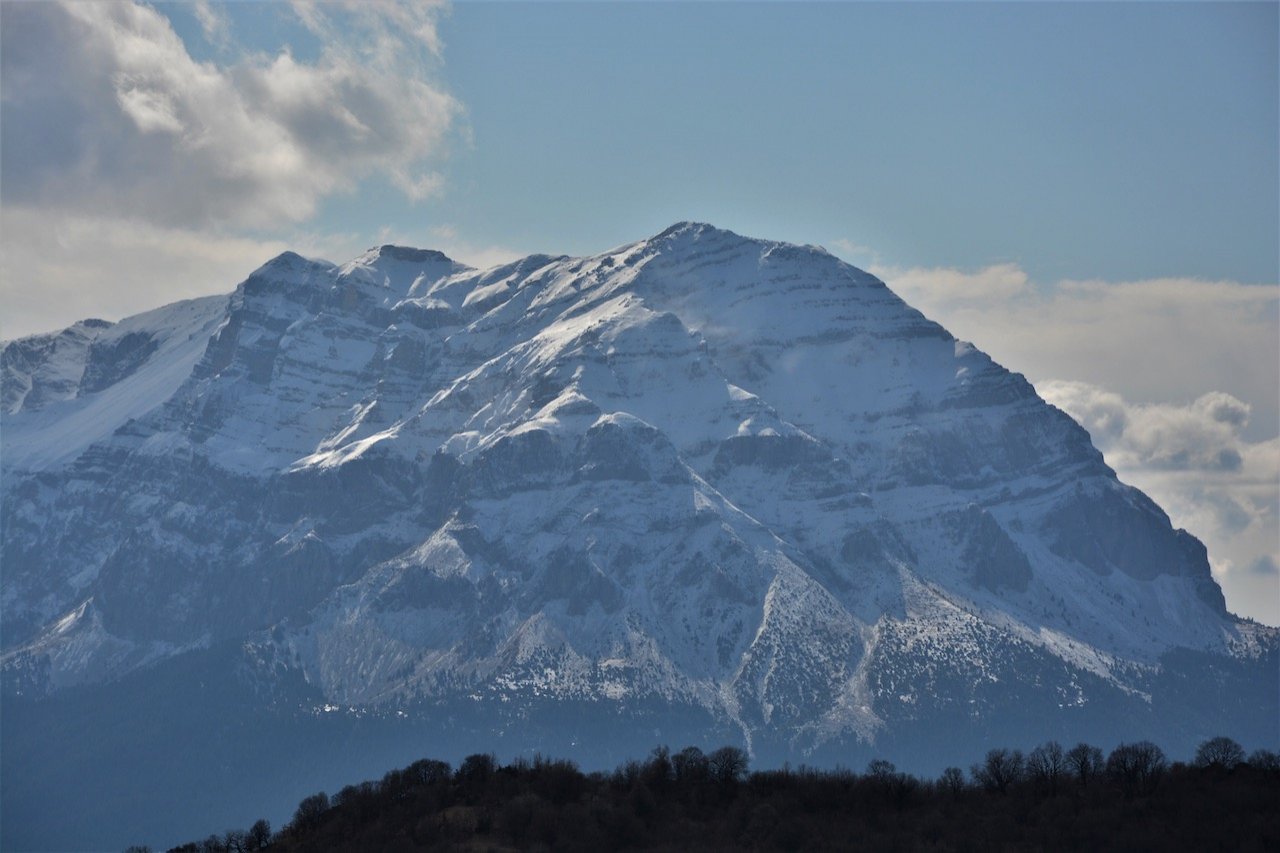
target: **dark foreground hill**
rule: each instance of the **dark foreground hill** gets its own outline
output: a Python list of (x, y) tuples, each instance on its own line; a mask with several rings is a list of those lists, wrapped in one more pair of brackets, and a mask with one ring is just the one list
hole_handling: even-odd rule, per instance
[(332, 797), (317, 793), (300, 802), (292, 822), (274, 836), (265, 822), (176, 848), (171, 853), (211, 853), (252, 851), (581, 850), (977, 850), (1271, 851), (1280, 847), (1280, 757), (1261, 749), (1246, 760), (1235, 742), (1220, 738), (1202, 744), (1193, 764), (1168, 764), (1160, 748), (1148, 742), (1121, 745), (1104, 759), (1100, 750), (1083, 744), (1067, 750), (1052, 741), (1027, 754), (996, 748), (967, 772), (950, 767), (936, 780), (922, 780), (875, 760), (864, 773), (787, 769), (748, 773), (746, 754), (732, 746), (713, 751), (656, 749), (645, 762), (630, 761), (610, 773), (583, 774), (572, 762), (541, 758), (499, 765), (491, 755), (469, 755), (456, 770), (440, 760), (421, 760), (378, 781), (348, 786)]

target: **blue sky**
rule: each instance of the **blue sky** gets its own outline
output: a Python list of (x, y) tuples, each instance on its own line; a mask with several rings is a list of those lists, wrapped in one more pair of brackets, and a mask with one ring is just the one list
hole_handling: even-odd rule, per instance
[(443, 27), (451, 87), (468, 106), (476, 146), (454, 164), (465, 191), (440, 211), (485, 238), (587, 251), (660, 228), (670, 219), (695, 218), (805, 243), (848, 239), (910, 264), (971, 266), (1016, 259), (1036, 278), (1202, 276), (1261, 282), (1278, 280), (1276, 6), (1217, 9), (1208, 6), (760, 4), (610, 6), (461, 5)]
[[(684, 219), (704, 220), (749, 233), (823, 244), (843, 239), (908, 264), (974, 266), (1015, 259), (1035, 278), (1196, 276), (1259, 283), (1279, 280), (1277, 4), (1089, 4), (460, 3), (438, 22), (445, 50), (435, 77), (467, 107), (447, 162), (445, 192), (415, 205), (384, 181), (374, 180), (357, 195), (332, 197), (315, 222), (336, 231), (352, 228), (352, 218), (409, 231), (447, 224), (478, 242), (575, 253), (595, 252)], [(245, 46), (270, 52), (288, 43), (300, 60), (317, 57), (321, 46), (281, 5), (240, 4), (227, 7), (232, 29)], [(196, 57), (217, 60), (225, 53), (208, 44), (189, 9), (164, 7)]]
[(1280, 623), (1280, 35), (1278, 3), (614, 4), (461, 3), (454, 5), (263, 3), (113, 4), (0, 5), (1, 334), (6, 338), (62, 326), (88, 315), (116, 318), (180, 298), (229, 290), (254, 267), (285, 248), (342, 262), (369, 245), (392, 241), (436, 248), (480, 266), (532, 252), (592, 253), (655, 233), (678, 219), (700, 219), (750, 235), (820, 244), (882, 277), (912, 304), (1030, 378), (1045, 397), (1083, 421), (1120, 476), (1152, 493), (1178, 523), (1204, 539), (1233, 609)]

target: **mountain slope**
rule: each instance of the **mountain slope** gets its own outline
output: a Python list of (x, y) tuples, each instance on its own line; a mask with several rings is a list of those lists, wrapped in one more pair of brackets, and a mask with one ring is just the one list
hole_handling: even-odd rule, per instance
[[(653, 711), (738, 735), (761, 756), (813, 759), (918, 742), (941, 724), (1044, 733), (1045, 714), (1086, 732), (1118, 732), (1139, 719), (1168, 730), (1164, 741), (1202, 737), (1203, 708), (1245, 684), (1237, 737), (1275, 737), (1277, 632), (1228, 615), (1202, 546), (1141, 493), (1120, 483), (1076, 423), (1038, 398), (1031, 386), (903, 303), (883, 283), (818, 249), (746, 238), (704, 225), (681, 223), (652, 238), (588, 258), (533, 256), (492, 270), (471, 270), (435, 252), (384, 246), (340, 267), (286, 253), (253, 273), (231, 296), (179, 304), (108, 327), (94, 322), (4, 345), (3, 656), (5, 694), (31, 699), (144, 676), (161, 662), (228, 646), (238, 649), (237, 679), (293, 708), (348, 708), (352, 714), (427, 714), (430, 707), (575, 708), (567, 722)], [(1197, 698), (1171, 684), (1214, 684)]]

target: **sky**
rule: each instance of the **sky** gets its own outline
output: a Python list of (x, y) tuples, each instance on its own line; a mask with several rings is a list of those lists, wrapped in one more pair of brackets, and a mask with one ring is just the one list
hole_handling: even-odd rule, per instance
[(1033, 381), (1043, 397), (1081, 420), (1120, 477), (1152, 494), (1176, 523), (1203, 539), (1232, 611), (1280, 625), (1280, 6), (1276, 3), (565, 3), (123, 3), (0, 3), (0, 337), (9, 338), (61, 327), (89, 315), (115, 319), (181, 298), (229, 291), (252, 269), (286, 248), (340, 262), (385, 241), (433, 248), (480, 267), (534, 252), (589, 254), (654, 234), (678, 220), (703, 220), (747, 235), (817, 244), (878, 275), (914, 306)]

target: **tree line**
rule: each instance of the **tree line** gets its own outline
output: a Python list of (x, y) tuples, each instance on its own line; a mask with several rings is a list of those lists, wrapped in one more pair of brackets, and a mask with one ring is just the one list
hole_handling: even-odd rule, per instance
[(1263, 749), (1248, 755), (1235, 740), (1219, 736), (1202, 743), (1190, 763), (1170, 762), (1159, 747), (1148, 741), (1121, 744), (1105, 756), (1099, 748), (1082, 743), (1068, 749), (1052, 740), (1028, 752), (996, 747), (967, 770), (948, 766), (937, 779), (920, 779), (879, 758), (861, 772), (803, 767), (750, 771), (746, 752), (728, 745), (707, 753), (694, 746), (675, 752), (659, 746), (643, 761), (628, 761), (611, 772), (583, 773), (573, 762), (537, 756), (501, 765), (493, 755), (472, 754), (457, 766), (426, 758), (376, 780), (348, 786), (331, 796), (321, 792), (302, 799), (291, 821), (275, 833), (266, 821), (170, 849), (170, 853), (249, 853), (253, 851), (401, 851), (467, 849), (821, 850), (854, 848), (951, 851), (1006, 849), (1033, 850), (1278, 850), (1280, 839), (1280, 755)]

